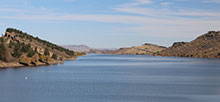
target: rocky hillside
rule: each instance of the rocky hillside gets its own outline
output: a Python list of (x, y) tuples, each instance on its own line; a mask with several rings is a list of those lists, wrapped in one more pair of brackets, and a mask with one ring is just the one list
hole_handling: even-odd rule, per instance
[(105, 54), (114, 54), (129, 55), (153, 55), (155, 53), (165, 49), (166, 47), (156, 45), (152, 44), (151, 44), (145, 43), (147, 44), (144, 44), (140, 46), (136, 46), (128, 48), (122, 48), (114, 50), (110, 50), (98, 51), (97, 50), (93, 51), (94, 53)]
[(165, 56), (170, 56), (187, 57), (191, 57), (208, 58), (219, 58), (220, 56), (220, 31), (216, 32), (217, 31), (211, 31), (199, 37), (192, 41), (187, 43), (188, 42), (177, 42), (173, 44), (174, 45), (170, 47), (156, 54), (156, 55)]
[(12, 67), (29, 66), (48, 65), (52, 64), (61, 63), (62, 63), (63, 60), (74, 60), (78, 55), (82, 55), (84, 53), (78, 53), (64, 48), (51, 43), (45, 40), (39, 39), (38, 37), (34, 37), (28, 34), (13, 28), (8, 28), (6, 31), (4, 36), (0, 37), (0, 67)]

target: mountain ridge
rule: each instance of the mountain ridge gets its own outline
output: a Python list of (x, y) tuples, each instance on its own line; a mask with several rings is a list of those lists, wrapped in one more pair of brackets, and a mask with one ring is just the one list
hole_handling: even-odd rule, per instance
[(173, 45), (167, 48), (168, 47), (165, 47), (153, 44), (146, 43), (140, 46), (135, 46), (131, 47), (121, 48), (114, 50), (91, 50), (90, 53), (103, 54), (107, 54), (126, 55), (144, 55), (163, 56), (184, 57), (188, 57), (205, 58), (220, 58), (220, 31), (209, 31), (209, 32), (204, 34), (189, 42), (174, 42)]
[(202, 35), (196, 38), (196, 39), (189, 42), (177, 42), (175, 43), (170, 47), (156, 54), (156, 55), (163, 56), (168, 56), (185, 57), (189, 57), (206, 58), (220, 58), (220, 31), (209, 31), (209, 32)]
[(167, 47), (157, 45), (155, 44), (146, 43), (140, 46), (136, 46), (130, 47), (121, 48), (114, 50), (94, 50), (90, 51), (90, 53), (105, 54), (117, 54), (121, 55), (119, 54), (124, 55), (152, 55), (156, 52), (160, 51), (166, 48)]

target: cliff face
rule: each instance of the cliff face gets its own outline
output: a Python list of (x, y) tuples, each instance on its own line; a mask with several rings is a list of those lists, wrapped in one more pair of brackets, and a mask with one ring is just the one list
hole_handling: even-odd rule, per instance
[(107, 54), (113, 54), (128, 55), (153, 55), (155, 53), (165, 49), (166, 47), (156, 45), (152, 44), (145, 43), (147, 44), (144, 44), (140, 46), (136, 46), (128, 48), (122, 48), (114, 50), (109, 50), (99, 51), (95, 51), (96, 53)]
[(61, 63), (62, 63), (63, 60), (67, 60), (74, 59), (81, 53), (74, 52), (72, 51), (56, 45), (44, 40), (39, 39), (38, 37), (34, 37), (28, 34), (18, 30), (10, 28), (9, 27), (6, 31), (5, 35), (0, 38), (0, 65), (1, 63), (0, 67), (10, 67), (29, 66), (48, 65), (52, 64)]
[(211, 31), (201, 36), (190, 42), (186, 43), (184, 42), (174, 43), (173, 46), (170, 47), (158, 53), (157, 54), (161, 56), (170, 56), (187, 57), (191, 57), (208, 58), (219, 58), (220, 56), (220, 31), (216, 32), (217, 31)]

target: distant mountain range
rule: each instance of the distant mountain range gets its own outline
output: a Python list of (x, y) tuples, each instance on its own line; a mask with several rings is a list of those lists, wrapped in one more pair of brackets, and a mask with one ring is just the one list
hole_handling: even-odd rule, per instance
[(135, 46), (128, 48), (122, 48), (114, 50), (91, 50), (90, 53), (106, 54), (114, 54), (129, 55), (152, 55), (157, 52), (165, 49), (167, 47), (160, 46), (153, 44), (146, 43), (140, 46)]
[(88, 53), (92, 48), (89, 47), (85, 45), (60, 45), (63, 47), (67, 49), (72, 50), (76, 52), (84, 52)]
[(136, 55), (145, 55), (164, 56), (169, 56), (184, 57), (188, 57), (207, 58), (220, 58), (220, 31), (211, 31), (207, 33), (200, 36), (194, 40), (190, 42), (175, 42), (172, 46), (167, 48), (165, 47), (152, 44), (147, 44), (147, 43), (140, 46), (136, 46), (127, 48), (122, 48), (114, 50), (90, 50), (90, 53), (105, 54), (109, 54)]
[(99, 54), (97, 53), (101, 54), (101, 52), (109, 50), (115, 50), (115, 48), (92, 48), (85, 45), (60, 45), (63, 47), (70, 50), (78, 52), (93, 53)]

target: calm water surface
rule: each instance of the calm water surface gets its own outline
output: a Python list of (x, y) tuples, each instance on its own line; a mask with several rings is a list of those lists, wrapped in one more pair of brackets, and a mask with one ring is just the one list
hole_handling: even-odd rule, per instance
[[(33, 68), (18, 68), (0, 69), (0, 102), (220, 102), (220, 59), (208, 59), (186, 58), (175, 58), (146, 56), (124, 55), (87, 55), (89, 56), (80, 57), (75, 61), (67, 61), (63, 64)], [(27, 80), (24, 78), (27, 77)]]

